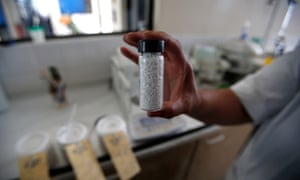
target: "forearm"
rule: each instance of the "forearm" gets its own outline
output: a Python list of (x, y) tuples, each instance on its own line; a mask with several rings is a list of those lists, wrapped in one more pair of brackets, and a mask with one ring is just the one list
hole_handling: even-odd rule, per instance
[(189, 115), (206, 123), (213, 124), (229, 125), (238, 124), (244, 123), (253, 121), (243, 106), (238, 98), (234, 93), (234, 92), (229, 89), (224, 89), (222, 90), (199, 90), (197, 93), (197, 98), (195, 98), (192, 106), (188, 113)]

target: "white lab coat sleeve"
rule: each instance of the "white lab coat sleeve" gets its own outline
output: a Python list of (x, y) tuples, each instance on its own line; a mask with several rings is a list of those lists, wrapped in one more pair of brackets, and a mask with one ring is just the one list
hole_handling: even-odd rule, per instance
[(253, 120), (255, 125), (258, 125), (267, 120), (281, 111), (288, 103), (299, 90), (300, 78), (299, 79), (300, 69), (300, 50), (298, 47), (298, 51), (295, 51), (282, 56), (274, 61), (271, 65), (263, 68), (254, 74), (248, 76), (243, 80), (233, 85), (231, 89), (238, 97), (245, 108)]

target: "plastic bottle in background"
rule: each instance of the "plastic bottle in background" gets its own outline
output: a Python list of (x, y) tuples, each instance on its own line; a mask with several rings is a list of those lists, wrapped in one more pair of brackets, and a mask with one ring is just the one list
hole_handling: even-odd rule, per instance
[(40, 18), (37, 16), (33, 16), (33, 27), (32, 25), (29, 29), (29, 33), (31, 38), (33, 42), (38, 43), (46, 42), (45, 41), (45, 35), (44, 30), (42, 26), (40, 26)]
[(250, 21), (246, 21), (243, 25), (241, 29), (241, 32), (240, 39), (245, 40), (247, 39), (249, 34), (249, 30), (251, 25)]
[(163, 94), (164, 60), (162, 53), (164, 50), (165, 45), (165, 41), (161, 40), (143, 40), (139, 42), (138, 51), (140, 52), (139, 61), (139, 70), (140, 102), (140, 106), (142, 110), (149, 111), (156, 111), (161, 109), (163, 104)]
[(279, 35), (276, 39), (275, 43), (274, 54), (275, 58), (276, 56), (280, 56), (284, 54), (285, 49), (286, 45), (285, 40), (285, 36), (283, 35)]

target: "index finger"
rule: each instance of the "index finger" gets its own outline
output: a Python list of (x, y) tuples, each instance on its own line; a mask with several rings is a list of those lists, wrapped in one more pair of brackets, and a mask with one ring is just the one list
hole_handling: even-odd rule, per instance
[(144, 36), (144, 35), (143, 31), (138, 31), (140, 32), (132, 32), (128, 33), (123, 36), (123, 40), (128, 44), (132, 46), (136, 47), (138, 46), (138, 42), (141, 40), (145, 39)]

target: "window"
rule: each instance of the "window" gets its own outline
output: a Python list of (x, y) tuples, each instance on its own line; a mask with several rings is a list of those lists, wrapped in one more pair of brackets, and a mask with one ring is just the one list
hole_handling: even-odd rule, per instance
[[(152, 14), (153, 0), (82, 0), (2, 0), (7, 10), (5, 16), (8, 16), (7, 20), (9, 27), (5, 27), (9, 33), (5, 35), (0, 32), (1, 37), (6, 35), (6, 39), (29, 39), (29, 29), (36, 26), (42, 27), (47, 38), (72, 36), (78, 36), (116, 33), (146, 29), (152, 29)], [(2, 22), (0, 13), (0, 23)]]
[(6, 39), (4, 38), (9, 36), (8, 33), (7, 27), (4, 14), (3, 9), (2, 3), (0, 1), (0, 41), (4, 40)]

